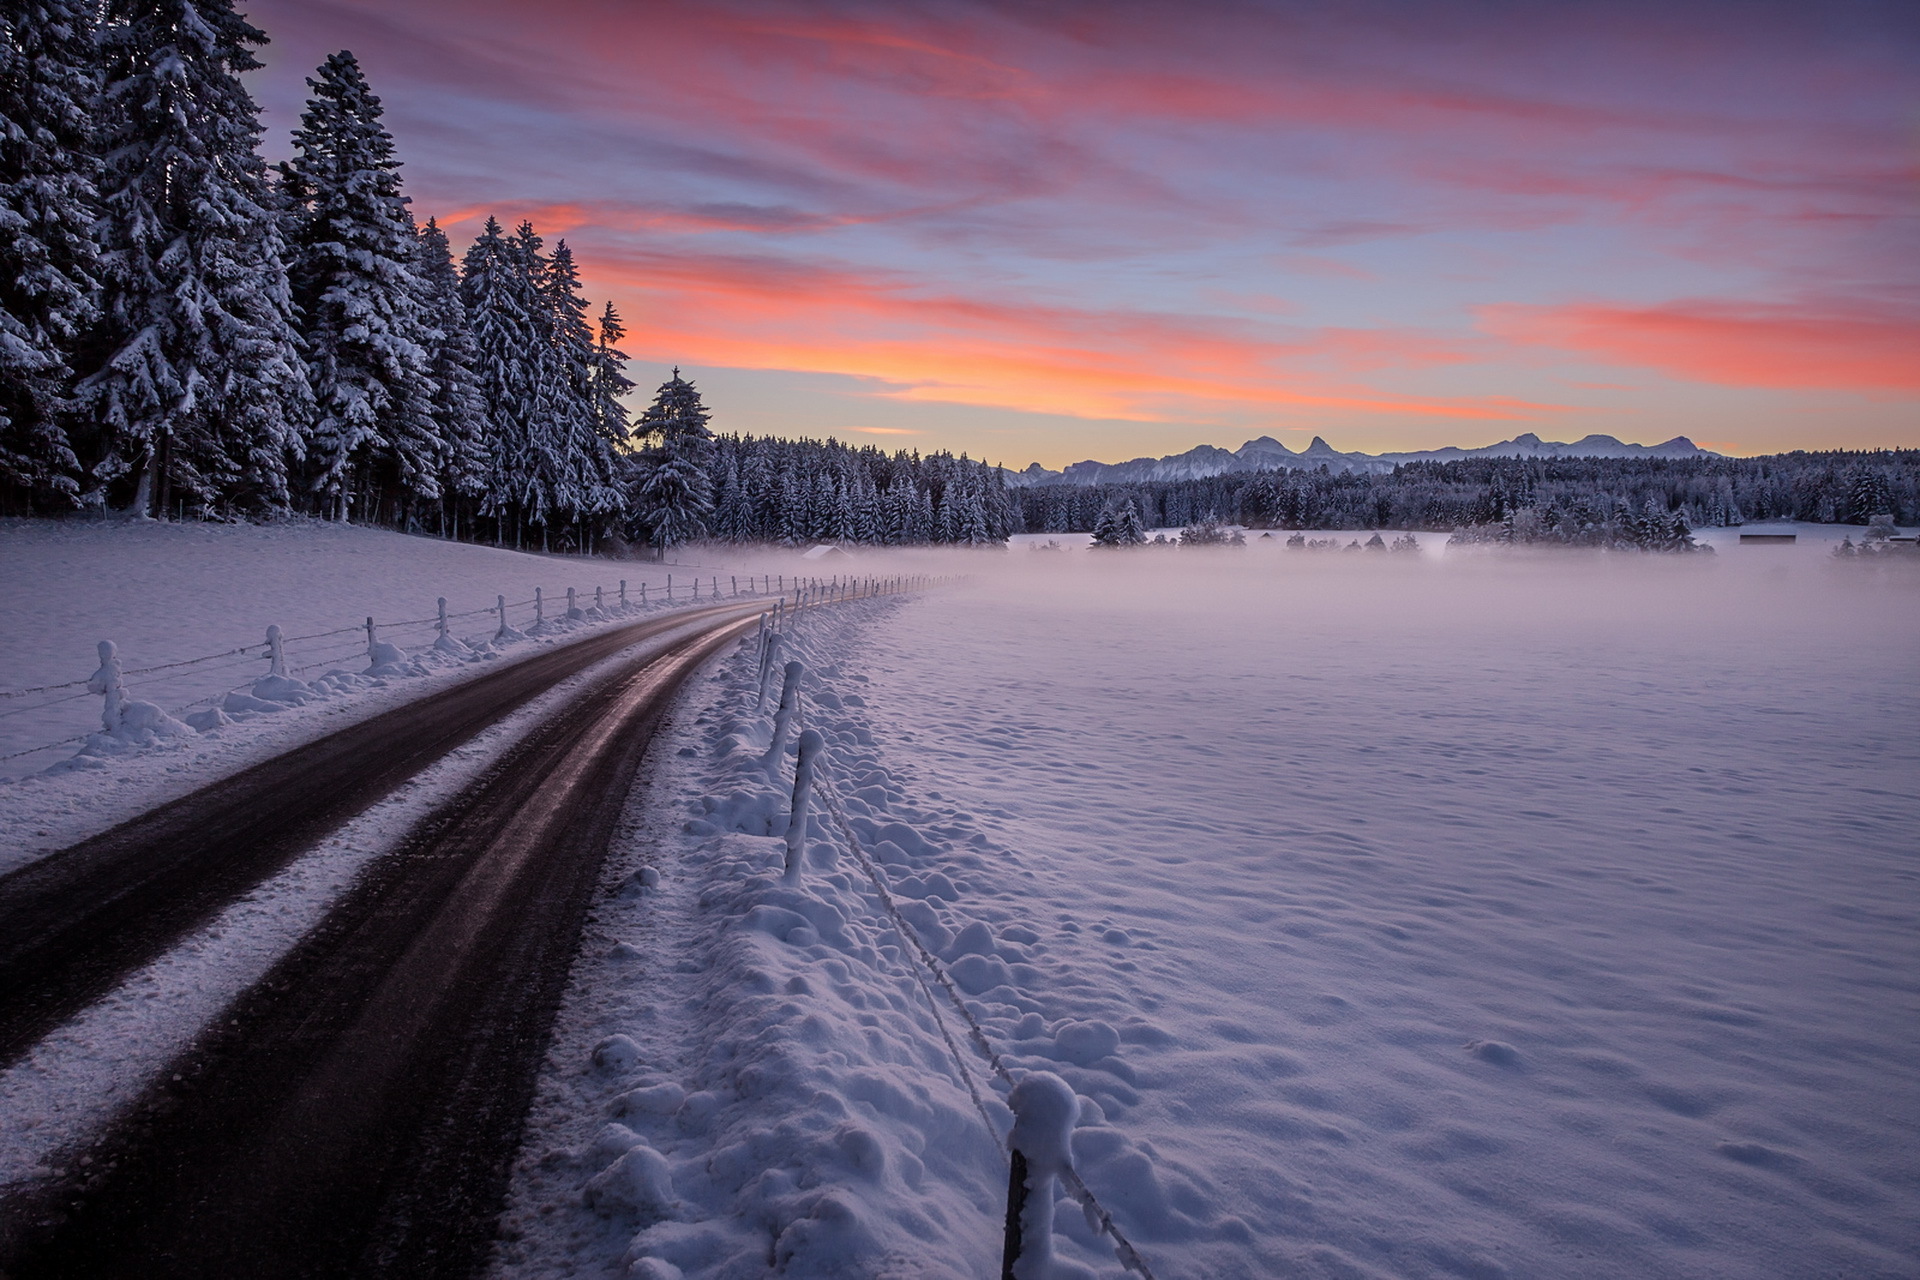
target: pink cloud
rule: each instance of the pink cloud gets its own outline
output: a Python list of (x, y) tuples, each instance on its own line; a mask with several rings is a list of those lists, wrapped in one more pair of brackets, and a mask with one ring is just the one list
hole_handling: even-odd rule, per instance
[(1740, 387), (1788, 389), (1829, 389), (1868, 393), (1920, 393), (1920, 313), (1876, 304), (1843, 300), (1794, 305), (1693, 299), (1643, 307), (1595, 304), (1548, 307), (1496, 306), (1481, 311), (1483, 325), (1491, 332), (1515, 341), (1553, 346), (1615, 363), (1648, 367), (1691, 380)]

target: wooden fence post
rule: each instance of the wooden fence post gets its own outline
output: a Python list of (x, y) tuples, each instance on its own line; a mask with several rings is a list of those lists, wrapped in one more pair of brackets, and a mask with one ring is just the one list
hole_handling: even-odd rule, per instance
[(786, 837), (786, 861), (784, 878), (787, 883), (797, 885), (800, 881), (805, 851), (809, 804), (818, 754), (824, 745), (824, 738), (817, 730), (807, 729), (800, 735), (793, 797)]

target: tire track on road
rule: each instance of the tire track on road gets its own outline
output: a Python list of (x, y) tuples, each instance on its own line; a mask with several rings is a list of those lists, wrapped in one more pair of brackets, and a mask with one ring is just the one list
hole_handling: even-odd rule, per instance
[(258, 764), (0, 878), (0, 1066), (10, 1065), (39, 1038), (98, 998), (405, 781), (554, 686), (632, 645), (707, 617), (765, 609), (762, 601), (679, 612), (608, 631), (547, 651), (377, 715)]
[(752, 624), (752, 617), (723, 622), (630, 665), (527, 735), (479, 780), (420, 823), (398, 851), (373, 864), (323, 922), (215, 1023), (134, 1108), (134, 1117), (91, 1151), (91, 1166), (6, 1208), (11, 1227), (0, 1233), (0, 1270), (12, 1280), (56, 1276), (441, 1277), (470, 1276), (485, 1263), (527, 1106), (607, 845), (647, 746), (686, 678)]

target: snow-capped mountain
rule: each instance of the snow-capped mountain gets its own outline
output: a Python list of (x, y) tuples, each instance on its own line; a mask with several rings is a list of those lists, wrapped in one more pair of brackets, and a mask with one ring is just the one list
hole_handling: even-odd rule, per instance
[(1061, 483), (1085, 485), (1197, 479), (1233, 472), (1285, 469), (1316, 469), (1323, 465), (1333, 472), (1389, 473), (1398, 464), (1422, 460), (1451, 461), (1479, 457), (1518, 457), (1683, 458), (1715, 455), (1682, 436), (1651, 446), (1625, 443), (1609, 435), (1591, 434), (1571, 443), (1544, 441), (1531, 432), (1512, 439), (1477, 448), (1446, 447), (1432, 450), (1378, 454), (1337, 451), (1316, 435), (1305, 450), (1295, 451), (1267, 435), (1247, 442), (1235, 451), (1204, 444), (1180, 454), (1108, 464), (1090, 460), (1071, 464), (1062, 471), (1047, 470), (1036, 463), (1021, 471), (1006, 471), (1007, 481), (1015, 486)]

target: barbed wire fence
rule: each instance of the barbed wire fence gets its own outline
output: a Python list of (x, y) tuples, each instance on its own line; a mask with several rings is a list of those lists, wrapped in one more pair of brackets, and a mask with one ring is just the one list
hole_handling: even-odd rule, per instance
[[(873, 889), (874, 896), (895, 934), (905, 943), (904, 954), (958, 1075), (991, 1138), (1010, 1165), (1008, 1225), (1003, 1277), (1012, 1276), (1021, 1251), (1019, 1224), (1028, 1188), (1026, 1155), (1015, 1148), (985, 1100), (989, 1093), (1012, 1110), (1016, 1079), (983, 1024), (967, 1004), (945, 966), (902, 913), (868, 845), (846, 813), (834, 785), (830, 755), (818, 741), (811, 752), (802, 744), (795, 764), (794, 799), (789, 815), (790, 880), (798, 870), (800, 853), (793, 851), (793, 832), (799, 831), (803, 854), (807, 809), (817, 799)], [(1080, 1205), (1091, 1229), (1106, 1237), (1123, 1269), (1147, 1280), (1156, 1280), (1148, 1263), (1106, 1207), (1069, 1162), (1053, 1171)], [(850, 598), (829, 587), (825, 591), (804, 593), (793, 612), (773, 615), (788, 631), (787, 637), (764, 624), (760, 635), (762, 683), (768, 658), (781, 641), (791, 647), (795, 624), (817, 605)], [(807, 736), (806, 705), (801, 684), (796, 681), (790, 728), (796, 742)], [(943, 1006), (959, 1019), (964, 1031), (957, 1039)], [(779, 784), (785, 753), (773, 763), (773, 780)], [(970, 1059), (960, 1048), (961, 1037), (972, 1046), (978, 1059)], [(983, 1093), (978, 1062), (986, 1068), (987, 1092)]]
[[(712, 573), (668, 573), (664, 584), (616, 582), (567, 587), (551, 597), (540, 587), (528, 598), (512, 600), (498, 594), (492, 606), (447, 613), (443, 597), (433, 615), (385, 622), (369, 617), (360, 623), (276, 640), (286, 677), (301, 678), (347, 669), (362, 656), (371, 670), (375, 643), (394, 644), (408, 660), (452, 636), (450, 625), (491, 616), (495, 624), (490, 634), (459, 643), (482, 654), (519, 640), (557, 635), (585, 625), (718, 600), (756, 597), (807, 600), (843, 594), (877, 578), (847, 575), (734, 574)], [(204, 654), (119, 669), (118, 697), (137, 695), (174, 715), (221, 706), (229, 696), (250, 689), (276, 654), (276, 641), (270, 639)], [(86, 677), (55, 683), (0, 690), (0, 765), (32, 759), (28, 772), (56, 762), (55, 753), (86, 743), (100, 728), (78, 704), (108, 696)], [(96, 642), (75, 636), (76, 671), (97, 665), (94, 659), (78, 660), (83, 646)]]

